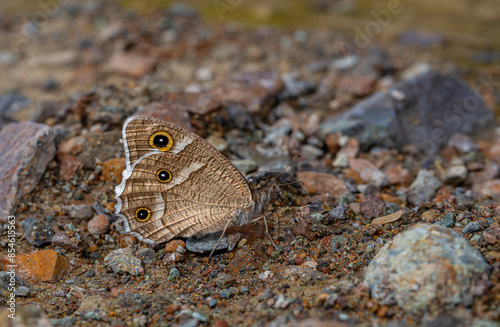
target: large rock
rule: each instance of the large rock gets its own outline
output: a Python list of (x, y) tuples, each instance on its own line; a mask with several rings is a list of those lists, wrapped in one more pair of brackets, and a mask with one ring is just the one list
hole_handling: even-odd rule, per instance
[(19, 199), (26, 194), (30, 192), (35, 188), (46, 169), (47, 165), (53, 158), (55, 153), (54, 136), (51, 130), (47, 125), (30, 122), (25, 122), (21, 123), (9, 123), (0, 133), (0, 160), (1, 164), (0, 173), (0, 221), (5, 220), (9, 214), (12, 214)]
[(359, 139), (362, 150), (374, 146), (390, 146), (392, 142), (399, 147), (412, 144), (428, 154), (437, 154), (441, 148), (445, 146), (454, 133), (460, 133), (471, 135), (482, 133), (494, 127), (494, 116), (479, 94), (467, 86), (464, 81), (454, 76), (444, 75), (432, 69), (414, 77), (396, 84), (386, 93), (378, 92), (360, 102), (343, 115), (331, 117), (321, 124), (319, 132), (320, 137), (324, 137), (333, 132), (341, 132), (350, 136), (355, 136)]
[(392, 242), (387, 243), (374, 258), (369, 265), (365, 275), (365, 282), (369, 287), (372, 297), (384, 304), (390, 305), (395, 303), (408, 312), (418, 312), (442, 308), (446, 305), (471, 305), (473, 296), (479, 296), (487, 287), (489, 266), (479, 251), (471, 246), (467, 239), (445, 227), (434, 225), (418, 224), (412, 229), (397, 235)]

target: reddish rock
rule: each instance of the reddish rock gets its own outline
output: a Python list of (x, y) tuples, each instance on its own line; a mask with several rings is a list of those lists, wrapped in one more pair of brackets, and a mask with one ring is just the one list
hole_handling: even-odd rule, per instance
[(180, 305), (176, 304), (170, 304), (165, 308), (165, 312), (168, 314), (173, 314), (181, 309)]
[(369, 219), (376, 218), (374, 217), (378, 217), (382, 214), (384, 207), (385, 209), (385, 204), (380, 197), (379, 197), (375, 195), (368, 195), (363, 198), (360, 205), (360, 211), (364, 218)]
[(346, 93), (351, 94), (355, 96), (361, 97), (369, 95), (373, 90), (375, 83), (377, 79), (377, 76), (373, 75), (360, 76), (354, 75), (349, 75), (347, 76), (342, 76), (337, 82), (337, 91), (340, 93)]
[(500, 200), (500, 179), (493, 179), (495, 180), (490, 180), (483, 182), (477, 182), (473, 184), (473, 194), (476, 199), (488, 199), (490, 198), (496, 200)]
[(59, 176), (61, 180), (65, 181), (69, 181), (73, 179), (78, 171), (82, 169), (83, 165), (80, 160), (68, 153), (61, 153), (63, 152), (57, 154), (57, 160), (59, 163)]
[(339, 142), (338, 144), (341, 134), (337, 132), (336, 133), (328, 134), (325, 138), (325, 144), (327, 147), (330, 154), (334, 155), (339, 151), (340, 147)]
[(227, 102), (236, 102), (245, 105), (248, 111), (252, 113), (258, 112), (267, 105), (269, 101), (284, 89), (284, 83), (277, 72), (268, 71), (262, 72), (256, 71), (244, 73), (237, 77), (229, 80), (224, 81), (217, 86), (212, 90), (211, 95), (216, 99)]
[(352, 158), (350, 159), (349, 160), (349, 164), (350, 168), (357, 172), (363, 181), (366, 183), (372, 182), (374, 180), (375, 174), (380, 173), (382, 173), (378, 170), (376, 166), (366, 159), (361, 159)]
[(327, 193), (331, 196), (337, 197), (346, 194), (350, 193), (345, 184), (342, 180), (330, 174), (321, 173), (313, 172), (299, 172), (297, 177), (303, 184), (305, 188), (309, 194), (325, 194)]
[(77, 244), (65, 233), (67, 232), (58, 232), (52, 237), (51, 242), (52, 247), (54, 247), (58, 246), (66, 250), (71, 252), (75, 252), (79, 250), (79, 248)]
[(87, 227), (90, 234), (93, 235), (103, 235), (107, 233), (109, 229), (110, 224), (105, 214), (99, 214), (95, 216), (90, 220), (89, 219), (88, 225)]
[(214, 327), (229, 327), (229, 323), (227, 321), (223, 320), (217, 320), (216, 322), (215, 320)]
[(102, 175), (107, 181), (111, 181), (115, 183), (116, 184), (120, 184), (122, 180), (122, 173), (126, 166), (125, 162), (125, 158), (113, 158), (104, 162), (102, 166), (103, 167), (102, 171)]
[(498, 228), (494, 229), (490, 229), (483, 232), (483, 237), (485, 241), (489, 244), (493, 245), (499, 242), (500, 238), (500, 229)]
[(188, 129), (192, 128), (191, 124), (191, 120), (188, 114), (189, 107), (180, 103), (176, 101), (164, 101), (162, 102), (154, 102), (147, 105), (139, 108), (135, 115), (144, 115), (154, 117), (166, 121), (173, 122)]
[(185, 249), (185, 242), (181, 240), (175, 239), (171, 241), (166, 243), (165, 247), (165, 251), (170, 253), (177, 252), (177, 248), (180, 247), (184, 249)]
[(27, 280), (34, 283), (41, 282), (56, 282), (66, 276), (72, 269), (69, 259), (60, 255), (56, 251), (50, 250), (44, 250), (40, 251), (17, 255), (15, 259), (16, 269), (17, 274), (23, 279)]
[[(196, 114), (203, 115), (218, 109), (222, 106), (221, 102), (222, 100), (217, 97), (212, 96), (209, 92), (201, 92), (199, 93), (170, 93), (161, 99), (163, 105), (171, 107), (171, 110), (184, 111)], [(181, 117), (182, 119), (182, 114), (179, 114)]]
[(153, 69), (157, 62), (157, 58), (153, 56), (139, 54), (137, 53), (115, 53), (109, 60), (105, 68), (106, 71), (117, 73), (137, 78), (143, 76), (149, 72)]
[(122, 234), (124, 235), (117, 235), (115, 238), (115, 239), (117, 243), (120, 248), (125, 248), (137, 243), (139, 241), (138, 240), (135, 236), (126, 234)]
[(408, 169), (404, 168), (401, 164), (394, 164), (387, 168), (384, 172), (387, 178), (389, 185), (405, 185), (405, 186), (410, 184), (412, 180), (412, 176)]
[(0, 160), (2, 167), (0, 170), (0, 220), (5, 219), (12, 211), (17, 204), (19, 198), (31, 192), (36, 186), (43, 175), (48, 164), (53, 158), (55, 153), (54, 136), (51, 129), (47, 125), (30, 122), (25, 122), (21, 123), (11, 123), (5, 126), (0, 133)]

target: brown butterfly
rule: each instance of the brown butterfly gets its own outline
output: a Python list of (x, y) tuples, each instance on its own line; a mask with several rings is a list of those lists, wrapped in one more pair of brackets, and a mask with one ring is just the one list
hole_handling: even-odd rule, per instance
[(270, 187), (258, 187), (247, 181), (234, 165), (208, 142), (193, 132), (173, 123), (146, 116), (137, 116), (127, 119), (123, 127), (123, 140), (126, 156), (126, 167), (121, 184), (115, 187), (117, 203), (116, 214), (124, 218), (125, 231), (150, 244), (165, 242), (177, 237), (187, 237), (223, 230), (232, 222), (239, 226), (247, 224), (260, 215), (263, 208), (270, 200)]

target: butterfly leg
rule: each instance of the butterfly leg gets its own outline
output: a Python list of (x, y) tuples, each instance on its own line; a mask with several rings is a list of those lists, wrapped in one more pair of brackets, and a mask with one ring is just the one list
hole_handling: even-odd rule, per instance
[(280, 251), (279, 247), (277, 246), (272, 238), (271, 234), (269, 233), (267, 221), (267, 218), (264, 214), (263, 216), (258, 218), (259, 219), (263, 218), (266, 230), (266, 233), (271, 241), (272, 245), (279, 251)]
[(231, 222), (231, 220), (227, 220), (229, 221), (227, 222), (220, 237), (216, 244), (212, 250), (209, 256), (209, 260), (211, 258), (214, 252), (218, 246), (220, 242), (225, 234), (227, 228)]

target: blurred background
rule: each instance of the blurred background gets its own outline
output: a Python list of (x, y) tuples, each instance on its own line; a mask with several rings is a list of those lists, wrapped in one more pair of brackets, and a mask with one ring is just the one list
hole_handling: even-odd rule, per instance
[[(448, 43), (446, 50), (449, 55), (467, 61), (467, 56), (476, 50), (500, 50), (500, 7), (497, 0), (421, 0), (417, 1), (407, 0), (317, 0), (313, 1), (303, 0), (278, 1), (274, 0), (213, 0), (209, 1), (187, 0), (182, 3), (196, 8), (204, 20), (209, 24), (236, 22), (244, 26), (268, 25), (301, 29), (334, 29), (339, 31), (355, 33), (356, 26), (362, 29), (367, 23), (374, 19), (374, 14), (387, 9), (391, 5), (397, 8), (398, 14), (391, 14), (390, 21), (377, 36), (380, 41), (391, 41), (403, 31), (413, 28), (444, 37)], [(0, 9), (4, 16), (24, 17), (40, 10), (40, 3), (59, 2), (55, 0), (34, 1), (29, 0), (1, 0)], [(126, 8), (141, 15), (147, 15), (176, 3), (176, 1), (158, 0), (147, 1), (135, 0), (121, 0), (117, 2)]]

